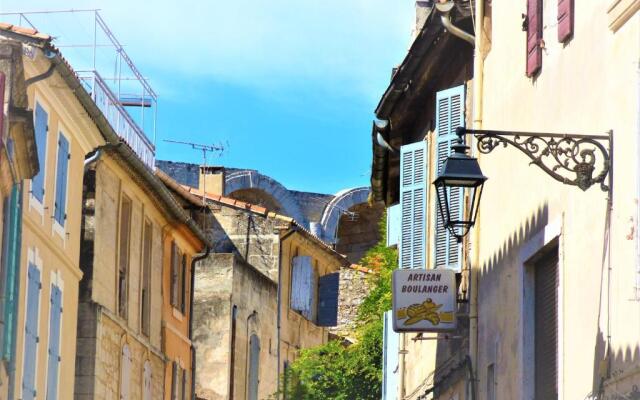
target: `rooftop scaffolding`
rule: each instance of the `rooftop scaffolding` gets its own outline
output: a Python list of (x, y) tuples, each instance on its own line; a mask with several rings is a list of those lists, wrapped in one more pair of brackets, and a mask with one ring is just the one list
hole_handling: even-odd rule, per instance
[(0, 14), (5, 21), (20, 26), (28, 26), (53, 37), (53, 44), (61, 50), (85, 88), (110, 123), (115, 132), (129, 145), (150, 169), (155, 169), (155, 154), (157, 107), (157, 95), (145, 77), (140, 72), (101, 16), (98, 9), (78, 10), (71, 9), (55, 11), (5, 12)]

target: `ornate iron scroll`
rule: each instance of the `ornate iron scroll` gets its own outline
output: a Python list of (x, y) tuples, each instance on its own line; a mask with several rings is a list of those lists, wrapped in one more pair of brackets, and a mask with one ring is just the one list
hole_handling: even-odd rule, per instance
[(485, 154), (489, 153), (499, 146), (506, 147), (510, 145), (515, 147), (526, 155), (532, 160), (530, 164), (535, 164), (556, 180), (566, 184), (577, 186), (584, 191), (593, 185), (599, 183), (603, 191), (609, 191), (609, 185), (606, 180), (611, 168), (611, 155), (612, 131), (607, 135), (553, 134), (545, 133), (509, 132), (487, 130), (473, 130), (459, 127), (457, 133), (460, 137), (466, 133), (474, 135), (477, 140), (477, 147), (480, 152)]

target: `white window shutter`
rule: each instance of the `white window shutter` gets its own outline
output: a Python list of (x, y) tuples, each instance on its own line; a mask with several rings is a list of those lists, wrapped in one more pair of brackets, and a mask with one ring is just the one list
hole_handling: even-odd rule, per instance
[(121, 379), (120, 386), (120, 400), (128, 400), (130, 397), (130, 390), (131, 368), (131, 353), (128, 345), (126, 343), (123, 347), (121, 355), (120, 378)]
[[(451, 153), (451, 147), (457, 139), (456, 128), (465, 125), (465, 86), (461, 85), (436, 93), (436, 132), (437, 154), (437, 174), (439, 174), (444, 162)], [(439, 211), (437, 202), (434, 202), (435, 225), (434, 263), (434, 268), (449, 268), (461, 272), (461, 247), (444, 226)], [(464, 193), (462, 189), (449, 190), (448, 196), (451, 219), (462, 220)]]
[(427, 167), (428, 157), (427, 142), (422, 141), (401, 147), (400, 172), (400, 188), (401, 228), (399, 248), (399, 268), (426, 268), (426, 219), (427, 187)]
[(393, 400), (397, 399), (399, 362), (399, 334), (393, 330), (393, 311), (388, 311), (384, 313), (383, 336), (383, 369), (382, 400)]
[(387, 247), (398, 246), (400, 242), (401, 228), (401, 204), (396, 204), (387, 208), (387, 224), (386, 228), (387, 238)]

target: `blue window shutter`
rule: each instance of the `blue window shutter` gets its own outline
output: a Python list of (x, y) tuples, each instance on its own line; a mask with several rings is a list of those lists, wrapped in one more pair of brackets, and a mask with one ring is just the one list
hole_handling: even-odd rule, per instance
[(337, 326), (338, 301), (339, 291), (339, 273), (332, 273), (319, 278), (318, 283), (318, 310), (317, 325), (326, 327), (333, 326)]
[(291, 294), (291, 308), (299, 312), (309, 320), (313, 320), (313, 302), (315, 295), (315, 279), (311, 256), (299, 256), (293, 258)]
[(66, 215), (66, 196), (69, 152), (69, 142), (62, 134), (59, 135), (58, 148), (58, 154), (56, 174), (56, 191), (54, 208), (55, 206), (54, 214), (55, 220), (62, 226), (64, 226)]
[(38, 319), (40, 282), (40, 272), (35, 265), (29, 263), (28, 270), (27, 295), (27, 302), (25, 323), (24, 364), (23, 371), (22, 394), (22, 400), (33, 400), (36, 395), (36, 385), (35, 381), (36, 357), (37, 349), (39, 340), (38, 335)]
[[(457, 139), (456, 128), (465, 125), (465, 86), (461, 85), (436, 93), (436, 132), (437, 154), (437, 173), (439, 173), (444, 162), (451, 153), (451, 146)], [(435, 268), (450, 268), (459, 272), (461, 268), (461, 248), (454, 237), (452, 237), (444, 226), (438, 208), (438, 204), (434, 201), (434, 211), (436, 223), (435, 228), (435, 237), (434, 256)], [(464, 193), (462, 189), (450, 190), (448, 194), (451, 218), (462, 219)]]
[(260, 343), (258, 336), (256, 334), (252, 334), (250, 338), (250, 344), (249, 342), (250, 352), (249, 377), (248, 381), (249, 387), (248, 400), (258, 400), (259, 372)]
[(387, 208), (387, 224), (386, 228), (387, 232), (387, 247), (395, 246), (399, 245), (400, 240), (401, 228), (401, 204), (397, 204)]
[(399, 344), (399, 334), (393, 331), (393, 311), (388, 311), (384, 313), (383, 334), (383, 369), (382, 400), (393, 400), (397, 399), (398, 384)]
[(34, 115), (35, 121), (35, 135), (39, 165), (39, 171), (32, 179), (32, 195), (41, 202), (43, 201), (44, 191), (44, 182), (45, 170), (46, 154), (48, 122), (48, 116), (47, 114), (40, 104), (36, 103), (35, 116)]
[(50, 308), (50, 319), (48, 356), (47, 389), (46, 400), (57, 400), (58, 388), (58, 378), (59, 364), (61, 360), (60, 347), (60, 334), (61, 324), (62, 302), (62, 293), (57, 286), (52, 285), (51, 289)]
[(426, 268), (426, 223), (427, 163), (428, 159), (427, 142), (422, 141), (401, 147), (400, 168), (400, 197), (401, 219), (401, 230), (399, 248), (399, 268)]

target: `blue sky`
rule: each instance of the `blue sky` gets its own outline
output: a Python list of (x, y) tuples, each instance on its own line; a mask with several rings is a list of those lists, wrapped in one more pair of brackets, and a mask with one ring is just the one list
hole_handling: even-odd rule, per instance
[[(414, 18), (414, 0), (333, 0), (317, 1), (297, 0), (156, 1), (0, 0), (1, 11), (22, 11), (97, 8), (127, 52), (158, 93), (157, 158), (201, 163), (201, 154), (184, 146), (165, 143), (162, 139), (229, 144), (222, 157), (210, 159), (210, 164), (257, 169), (281, 182), (290, 189), (330, 193), (349, 187), (368, 185), (371, 159), (370, 127), (374, 109), (389, 81), (391, 68), (401, 61), (407, 49)], [(48, 17), (34, 21), (41, 29), (75, 44), (83, 42), (82, 33), (69, 31), (71, 24)], [(88, 20), (77, 17), (78, 26), (90, 31)]]

